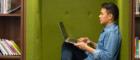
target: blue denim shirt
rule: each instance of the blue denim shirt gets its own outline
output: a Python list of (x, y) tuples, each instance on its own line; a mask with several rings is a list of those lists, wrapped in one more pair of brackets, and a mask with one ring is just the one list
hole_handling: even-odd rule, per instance
[(91, 53), (87, 53), (88, 57), (84, 60), (117, 60), (117, 59), (119, 52), (121, 43), (121, 39), (119, 31), (119, 29), (118, 25), (117, 25), (113, 23), (112, 24), (106, 25), (103, 31), (100, 35), (99, 40), (97, 46), (97, 48), (95, 49), (96, 50)]

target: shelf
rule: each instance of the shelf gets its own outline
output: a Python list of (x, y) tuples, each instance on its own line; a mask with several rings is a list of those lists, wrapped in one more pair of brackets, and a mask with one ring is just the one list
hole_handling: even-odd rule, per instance
[(21, 16), (21, 14), (0, 14), (0, 16)]
[(0, 56), (0, 59), (20, 59), (21, 56)]
[(140, 17), (140, 14), (136, 14), (136, 17)]
[(135, 60), (140, 60), (140, 58), (135, 58)]
[(12, 13), (6, 14), (0, 14), (0, 16), (21, 16), (20, 10), (17, 11)]

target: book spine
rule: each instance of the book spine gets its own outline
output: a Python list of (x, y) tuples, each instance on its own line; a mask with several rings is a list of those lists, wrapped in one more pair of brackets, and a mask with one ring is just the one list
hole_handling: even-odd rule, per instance
[(4, 0), (1, 0), (1, 13), (3, 13), (4, 7)]
[(12, 55), (16, 55), (15, 51), (8, 42), (9, 41), (5, 39), (4, 41), (5, 43), (8, 47), (12, 54)]
[(14, 41), (10, 40), (12, 45), (17, 52), (19, 56), (20, 55), (21, 55), (20, 49), (16, 44)]
[[(7, 55), (6, 50), (5, 52), (4, 48), (0, 42), (0, 49), (2, 53), (2, 55)], [(0, 41), (1, 43), (1, 39)]]
[(4, 15), (6, 12), (6, 0), (4, 0), (3, 12)]
[(5, 39), (1, 39), (3, 40), (1, 41), (4, 46), (8, 52), (9, 55), (13, 55), (9, 47), (5, 42)]
[(138, 58), (140, 58), (140, 40), (138, 40), (139, 42), (139, 49), (138, 52), (139, 50), (139, 54)]
[(0, 43), (2, 46), (6, 54), (4, 55), (9, 55), (8, 51), (7, 50), (2, 42), (2, 40)]
[(11, 0), (1, 0), (1, 13), (4, 14), (8, 14), (10, 9), (11, 9)]
[(9, 44), (9, 45), (14, 54), (14, 55), (18, 55), (18, 54), (15, 49), (12, 45), (10, 41), (8, 40), (5, 41)]
[(134, 52), (133, 50), (134, 53), (135, 58), (136, 56), (136, 38), (135, 36), (134, 43)]
[(139, 12), (140, 6), (140, 0), (136, 0), (136, 14), (140, 14), (140, 10)]
[(139, 39), (140, 38), (136, 37), (136, 58), (140, 57), (139, 56)]
[(1, 13), (1, 8), (2, 8), (1, 4), (2, 0), (0, 0), (0, 15)]

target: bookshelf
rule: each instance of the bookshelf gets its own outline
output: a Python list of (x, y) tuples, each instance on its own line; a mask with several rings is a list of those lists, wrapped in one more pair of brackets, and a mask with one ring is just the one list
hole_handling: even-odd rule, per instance
[(18, 60), (22, 57), (20, 56), (0, 56), (0, 59), (5, 60)]
[[(132, 43), (131, 44), (132, 48), (131, 53), (132, 59), (130, 60), (140, 60), (140, 58), (136, 58), (135, 56), (136, 52), (135, 54), (136, 51), (136, 48), (135, 43), (136, 45), (135, 37), (138, 36), (136, 37), (140, 38), (140, 14), (136, 14), (136, 2), (137, 4), (136, 0), (131, 0), (132, 2), (131, 6), (132, 4)], [(139, 51), (140, 53), (140, 50)], [(140, 0), (139, 0), (139, 1), (140, 1)]]
[(3, 39), (13, 40), (19, 47), (21, 51), (21, 55), (0, 55), (0, 60), (25, 60), (25, 51), (24, 36), (24, 21), (25, 23), (24, 18), (24, 1), (26, 0), (13, 0), (11, 1), (12, 5), (11, 3), (11, 8), (15, 8), (16, 6), (20, 5), (20, 8), (17, 9), (10, 13), (6, 14), (0, 13), (0, 39), (5, 38)]

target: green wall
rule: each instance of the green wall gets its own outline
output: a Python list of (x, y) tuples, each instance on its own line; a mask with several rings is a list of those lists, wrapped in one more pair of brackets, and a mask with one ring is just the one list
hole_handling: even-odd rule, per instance
[(41, 35), (42, 37), (41, 32), (41, 26), (40, 13), (40, 9), (39, 2), (41, 1), (37, 0), (26, 0), (26, 9), (25, 7), (26, 11), (26, 14), (25, 12), (26, 16), (26, 24), (25, 22), (26, 26), (26, 60), (43, 60), (41, 59), (42, 57), (41, 58), (42, 53), (42, 47), (41, 46), (42, 44)]
[(61, 56), (61, 47), (64, 40), (63, 39), (57, 24), (58, 24), (59, 21), (63, 21), (65, 25), (67, 30), (69, 33), (71, 37), (77, 38), (80, 36), (87, 36), (91, 39), (96, 42), (98, 41), (99, 34), (102, 29), (102, 25), (100, 25), (98, 16), (100, 11), (100, 7), (101, 3), (111, 1), (116, 3), (117, 4), (118, 4), (120, 11), (120, 16), (119, 23), (120, 29), (122, 36), (122, 42), (120, 58), (122, 60), (129, 60), (129, 50), (130, 30), (130, 22), (129, 13), (130, 9), (129, 4), (129, 0), (30, 0), (26, 1), (26, 60), (60, 60)]
[(120, 59), (123, 60), (129, 60), (130, 58), (130, 47), (131, 49), (130, 45), (131, 41), (130, 43), (131, 36), (130, 32), (131, 34), (130, 29), (131, 31), (131, 26), (130, 23), (131, 25), (130, 19), (131, 21), (130, 14), (131, 9), (129, 8), (131, 8), (129, 3), (131, 2), (128, 0), (118, 0), (118, 4), (120, 11), (120, 17), (119, 15), (120, 19), (119, 17), (119, 23), (120, 29), (122, 36), (122, 41), (121, 50)]
[(115, 0), (42, 0), (41, 10), (42, 26), (42, 36), (43, 46), (42, 44), (43, 50), (43, 60), (60, 60), (61, 56), (61, 47), (64, 40), (63, 39), (57, 24), (58, 24), (59, 21), (63, 21), (65, 25), (68, 32), (69, 32), (70, 36), (74, 38), (78, 38), (80, 36), (86, 36), (91, 37), (89, 38), (95, 41), (98, 41), (98, 37), (100, 32), (102, 29), (102, 27), (99, 22), (99, 16), (98, 18), (100, 11), (100, 7), (101, 3), (105, 2), (106, 1), (115, 1), (117, 3)]

